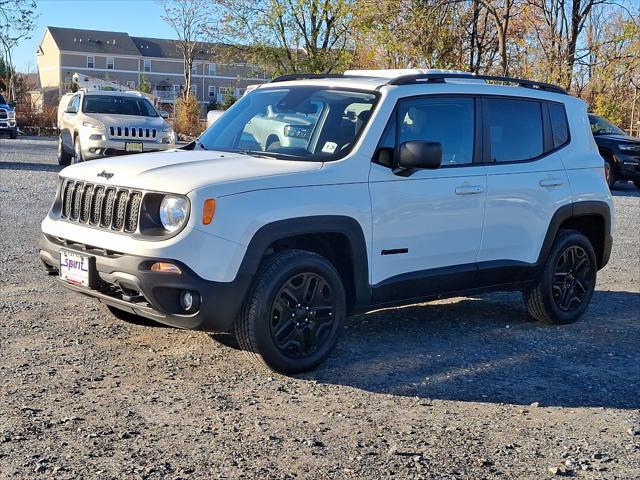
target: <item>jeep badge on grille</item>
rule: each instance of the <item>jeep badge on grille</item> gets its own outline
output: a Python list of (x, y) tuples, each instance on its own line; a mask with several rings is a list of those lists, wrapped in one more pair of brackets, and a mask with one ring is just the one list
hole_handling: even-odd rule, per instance
[(98, 174), (97, 173), (97, 177), (102, 177), (108, 180), (114, 176), (114, 174), (112, 173), (107, 172), (104, 170)]

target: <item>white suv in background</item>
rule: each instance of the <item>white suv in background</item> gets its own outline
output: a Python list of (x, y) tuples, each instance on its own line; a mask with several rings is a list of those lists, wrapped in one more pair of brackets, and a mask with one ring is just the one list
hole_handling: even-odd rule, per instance
[(61, 101), (58, 114), (59, 137), (58, 150), (58, 159), (60, 166), (100, 158), (127, 154), (159, 151), (175, 148), (175, 135), (170, 124), (165, 121), (166, 115), (160, 114), (149, 101), (140, 92), (120, 92), (93, 90), (86, 91), (82, 90), (71, 96), (65, 96)]
[[(301, 75), (273, 80), (243, 97), (188, 148), (171, 152), (76, 165), (62, 170), (53, 206), (42, 224), (40, 255), (47, 269), (72, 290), (97, 298), (118, 318), (146, 317), (175, 327), (233, 333), (250, 357), (277, 371), (290, 373), (313, 369), (329, 355), (337, 340), (342, 322), (351, 313), (469, 293), (503, 290), (522, 291), (529, 313), (538, 320), (559, 325), (575, 321), (585, 312), (593, 294), (598, 270), (607, 264), (611, 250), (614, 215), (611, 195), (605, 181), (603, 160), (593, 140), (585, 103), (555, 86), (523, 80), (456, 73), (415, 71), (352, 71), (342, 75)], [(308, 124), (295, 143), (265, 142), (255, 137), (255, 121), (260, 121), (260, 137), (270, 124), (274, 135), (281, 135), (281, 121), (264, 121), (271, 111), (292, 119), (305, 118)]]

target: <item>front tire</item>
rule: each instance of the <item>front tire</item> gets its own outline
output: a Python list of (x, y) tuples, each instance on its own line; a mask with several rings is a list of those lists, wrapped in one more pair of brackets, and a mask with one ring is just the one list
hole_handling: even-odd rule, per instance
[(530, 315), (537, 320), (549, 324), (568, 324), (577, 321), (587, 308), (594, 292), (597, 275), (597, 264), (594, 250), (589, 240), (582, 234), (573, 230), (561, 230), (555, 239), (554, 244), (548, 256), (541, 275), (536, 285), (529, 290), (524, 292), (524, 299)]
[(82, 153), (82, 150), (79, 136), (76, 136), (74, 140), (74, 154), (72, 158), (71, 159), (71, 163), (75, 164), (80, 163), (84, 161)]
[(326, 359), (336, 344), (342, 324), (346, 316), (346, 295), (340, 275), (330, 262), (318, 254), (299, 250), (291, 250), (274, 254), (265, 261), (259, 271), (235, 327), (235, 334), (240, 346), (252, 360), (280, 373), (291, 374), (307, 371), (316, 367)]
[(63, 137), (59, 136), (58, 147), (57, 154), (58, 152), (58, 161), (59, 165), (64, 166), (65, 166), (69, 165), (72, 159), (72, 155), (71, 155), (64, 150), (62, 138)]
[(640, 189), (640, 180), (638, 179), (634, 180), (633, 181), (633, 182), (636, 187), (636, 188)]
[(10, 139), (17, 139), (18, 133), (18, 132), (17, 128), (13, 128), (9, 133), (10, 137)]

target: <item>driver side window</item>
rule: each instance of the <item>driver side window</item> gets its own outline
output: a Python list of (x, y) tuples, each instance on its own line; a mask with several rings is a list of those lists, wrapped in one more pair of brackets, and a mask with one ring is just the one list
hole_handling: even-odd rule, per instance
[(397, 141), (399, 145), (405, 142), (418, 140), (422, 141), (437, 142), (442, 145), (443, 157), (442, 166), (452, 165), (471, 164), (473, 160), (474, 132), (474, 100), (470, 98), (421, 97), (404, 100), (399, 103), (397, 120), (398, 124)]

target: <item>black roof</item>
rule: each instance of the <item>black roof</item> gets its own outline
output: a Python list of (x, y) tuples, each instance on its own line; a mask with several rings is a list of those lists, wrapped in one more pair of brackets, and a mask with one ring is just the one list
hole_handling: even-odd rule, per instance
[(90, 53), (109, 55), (129, 55), (138, 56), (140, 53), (130, 36), (124, 32), (111, 32), (81, 29), (54, 27), (47, 27), (54, 39), (59, 49), (65, 51), (78, 51)]
[[(113, 32), (48, 26), (48, 28), (60, 50), (109, 55), (128, 55), (162, 58), (183, 59), (178, 40), (141, 37), (134, 37), (125, 32)], [(223, 56), (232, 61), (241, 62), (238, 53), (229, 46), (223, 44), (203, 43), (201, 49), (196, 55), (197, 60), (207, 60), (213, 57)]]

